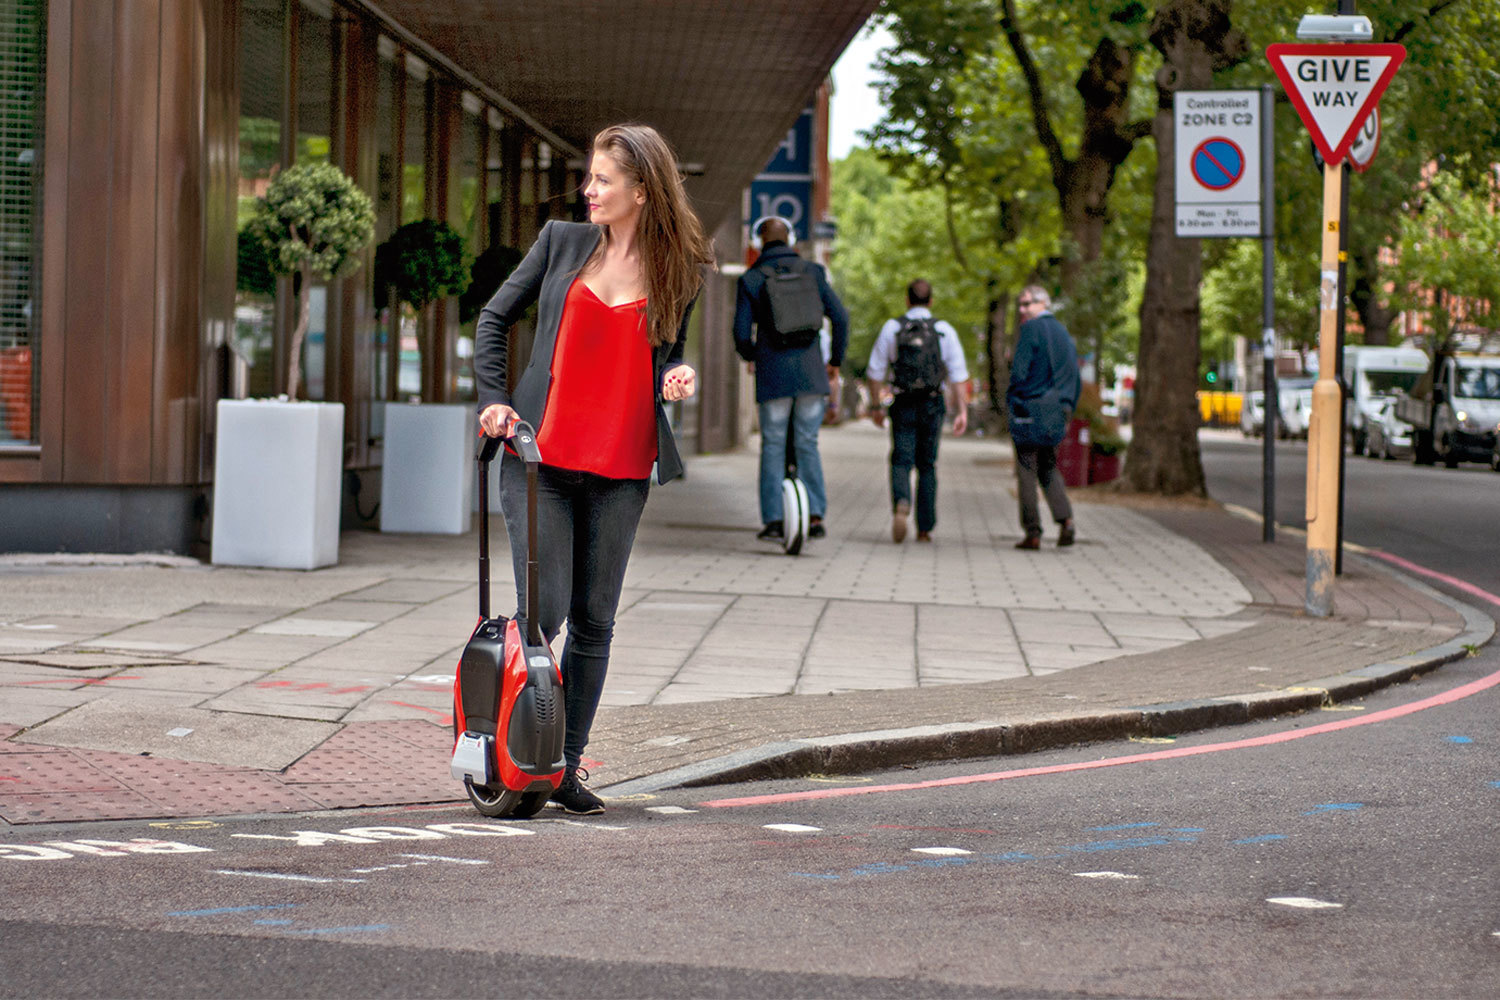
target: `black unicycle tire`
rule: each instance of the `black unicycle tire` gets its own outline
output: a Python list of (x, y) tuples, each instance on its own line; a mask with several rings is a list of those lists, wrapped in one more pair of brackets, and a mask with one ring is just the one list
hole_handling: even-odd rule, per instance
[(548, 788), (540, 791), (520, 793), (520, 800), (510, 815), (515, 818), (531, 818), (540, 813), (552, 796), (552, 789)]
[(517, 808), (521, 806), (526, 794), (502, 788), (498, 789), (483, 785), (477, 786), (470, 780), (466, 780), (465, 785), (469, 799), (478, 812), (487, 817), (494, 818), (506, 817), (516, 815)]

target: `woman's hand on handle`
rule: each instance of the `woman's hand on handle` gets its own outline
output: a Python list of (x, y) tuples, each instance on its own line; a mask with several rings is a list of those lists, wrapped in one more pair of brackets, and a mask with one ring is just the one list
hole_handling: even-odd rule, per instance
[(666, 372), (664, 376), (661, 396), (665, 402), (674, 402), (692, 396), (696, 390), (696, 372), (689, 366), (684, 364), (675, 366)]
[(496, 403), (487, 407), (480, 413), (480, 424), (482, 432), (489, 437), (509, 437), (514, 425), (520, 418), (514, 409), (507, 405)]

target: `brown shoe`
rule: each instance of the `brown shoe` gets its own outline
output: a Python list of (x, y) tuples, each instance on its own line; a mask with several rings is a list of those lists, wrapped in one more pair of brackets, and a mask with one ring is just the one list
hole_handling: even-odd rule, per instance
[(1041, 536), (1037, 535), (1028, 534), (1022, 540), (1015, 544), (1015, 549), (1028, 550), (1039, 550), (1041, 547)]
[(909, 501), (897, 501), (894, 509), (891, 528), (892, 541), (898, 544), (903, 542), (907, 534), (907, 520), (910, 509)]
[(918, 531), (916, 537), (916, 541), (920, 543), (931, 543), (932, 539), (931, 533), (926, 531)]
[(1067, 519), (1061, 526), (1057, 543), (1057, 547), (1065, 547), (1072, 546), (1075, 542), (1075, 533), (1074, 524), (1072, 519)]

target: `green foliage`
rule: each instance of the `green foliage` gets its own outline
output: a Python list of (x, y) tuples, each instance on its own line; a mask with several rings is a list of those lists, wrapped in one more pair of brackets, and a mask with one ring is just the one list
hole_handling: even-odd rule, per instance
[[(976, 339), (987, 323), (988, 293), (984, 277), (963, 269), (955, 259), (943, 223), (943, 199), (939, 192), (891, 174), (871, 150), (855, 149), (846, 159), (833, 163), (832, 210), (839, 223), (839, 238), (830, 264), (835, 285), (851, 316), (851, 333), (844, 371), (861, 378), (875, 339), (883, 322), (906, 311), (905, 288), (915, 278), (927, 279), (934, 288), (933, 313), (953, 324), (964, 344), (966, 356), (972, 368), (976, 358)], [(966, 229), (964, 234), (974, 239), (979, 235)], [(973, 218), (965, 215), (966, 228)]]
[(250, 231), (263, 242), (268, 252), (268, 265), (274, 275), (293, 275), (306, 268), (314, 277), (325, 280), (350, 274), (361, 264), (360, 254), (374, 236), (374, 210), (370, 199), (345, 173), (329, 163), (297, 165), (278, 173), (257, 205)]
[(401, 226), (377, 248), (376, 259), (377, 287), (394, 286), (398, 300), (410, 304), (419, 310), (437, 299), (461, 294), (469, 288), (471, 280), (465, 261), (465, 240), (455, 229), (445, 222), (429, 219), (421, 219)]
[(1393, 270), (1397, 288), (1396, 299), (1401, 306), (1425, 314), (1434, 330), (1445, 334), (1455, 327), (1492, 329), (1500, 324), (1500, 218), (1495, 207), (1500, 204), (1500, 187), (1493, 170), (1474, 187), (1464, 185), (1467, 163), (1459, 162), (1450, 170), (1438, 170), (1412, 207), (1413, 211), (1401, 218), (1398, 230), (1399, 260)]
[(247, 226), (240, 230), (237, 236), (237, 254), (236, 287), (238, 291), (267, 296), (275, 294), (275, 276), (271, 271), (269, 251), (265, 241)]
[(297, 322), (290, 341), (285, 385), (287, 397), (296, 399), (300, 381), (302, 345), (309, 325), (309, 278), (326, 281), (352, 273), (361, 264), (361, 255), (374, 236), (374, 211), (370, 198), (341, 170), (329, 163), (298, 164), (280, 172), (257, 203), (247, 233), (261, 242), (271, 275), (299, 275)]

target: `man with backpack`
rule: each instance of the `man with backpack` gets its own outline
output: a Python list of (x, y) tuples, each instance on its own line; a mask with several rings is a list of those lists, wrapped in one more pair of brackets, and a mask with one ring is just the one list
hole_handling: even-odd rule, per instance
[[(761, 254), (739, 279), (733, 332), (737, 354), (753, 365), (761, 436), (759, 503), (763, 526), (757, 538), (778, 541), (784, 537), (781, 483), (786, 472), (789, 437), (798, 474), (808, 495), (809, 538), (824, 537), (827, 497), (817, 439), (831, 385), (842, 362), (848, 339), (848, 312), (830, 286), (822, 266), (802, 259), (793, 248), (796, 235), (791, 221), (775, 216), (759, 219), (752, 228), (752, 245)], [(822, 320), (826, 315), (832, 326), (830, 354), (825, 361), (821, 343)]]
[(952, 386), (958, 403), (952, 426), (956, 435), (966, 432), (969, 397), (969, 375), (958, 334), (949, 323), (934, 318), (930, 308), (932, 292), (929, 281), (913, 280), (907, 288), (908, 312), (885, 323), (877, 337), (866, 371), (871, 395), (871, 416), (877, 426), (883, 426), (885, 414), (882, 404), (889, 384), (891, 430), (890, 479), (893, 514), (891, 531), (893, 542), (902, 543), (907, 535), (907, 520), (912, 507), (910, 475), (914, 465), (917, 472), (916, 520), (917, 542), (929, 542), (936, 522), (936, 460), (946, 408), (946, 387)]

